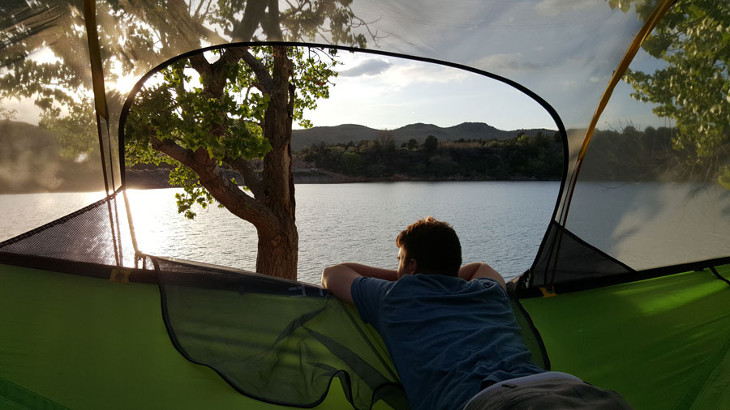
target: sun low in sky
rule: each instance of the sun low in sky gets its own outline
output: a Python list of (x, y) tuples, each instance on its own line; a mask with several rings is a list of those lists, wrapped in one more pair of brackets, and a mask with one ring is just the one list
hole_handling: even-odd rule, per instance
[[(482, 122), (502, 130), (543, 128), (554, 130), (558, 128), (554, 120), (542, 106), (526, 94), (504, 83), (477, 73), (439, 64), (362, 52), (340, 51), (337, 55), (339, 76), (333, 79), (334, 84), (330, 89), (330, 98), (319, 100), (317, 109), (305, 111), (305, 116), (315, 126), (334, 126), (344, 124), (356, 124), (384, 130), (395, 129), (412, 123), (425, 123), (445, 127), (453, 126), (466, 122)], [(636, 112), (646, 112), (636, 126), (658, 125), (648, 105), (636, 109), (641, 104), (630, 98), (631, 87), (621, 82), (613, 96), (617, 101), (607, 108), (599, 127), (618, 128), (626, 124), (626, 112), (632, 112), (636, 121)], [(8, 101), (8, 106), (19, 113), (17, 120), (36, 124), (39, 112), (31, 100)], [(124, 93), (129, 92), (139, 78), (131, 74), (123, 75), (119, 72), (115, 77), (117, 81), (107, 85)], [(53, 61), (58, 59), (49, 51), (37, 53), (30, 58), (39, 61)], [(515, 56), (502, 55), (503, 62), (499, 64), (491, 60), (501, 59), (499, 55), (493, 55), (487, 66), (501, 67)], [(562, 118), (567, 128), (584, 126), (585, 124), (572, 123), (570, 118)], [(564, 98), (574, 99), (567, 86)], [(591, 104), (587, 101), (576, 101), (575, 104)]]

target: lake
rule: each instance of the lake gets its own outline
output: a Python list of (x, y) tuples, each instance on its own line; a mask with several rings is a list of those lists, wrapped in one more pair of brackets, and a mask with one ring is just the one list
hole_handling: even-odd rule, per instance
[[(296, 185), (297, 221), (300, 237), (299, 280), (318, 284), (321, 270), (328, 265), (345, 261), (351, 261), (389, 268), (397, 268), (397, 250), (394, 237), (407, 225), (421, 217), (430, 216), (451, 223), (461, 240), (464, 262), (485, 261), (509, 278), (519, 275), (530, 267), (551, 217), (559, 189), (559, 182), (395, 182), (391, 183), (317, 184), (300, 184)], [(191, 221), (178, 214), (174, 196), (176, 189), (150, 189), (128, 191), (137, 240), (141, 250), (148, 253), (253, 270), (256, 256), (256, 232), (252, 225), (237, 218), (224, 209), (214, 207), (198, 211), (198, 216)], [(101, 197), (100, 193), (63, 193), (59, 194), (34, 194), (0, 195), (0, 213), (5, 216), (0, 222), (0, 240), (4, 240), (78, 209)]]

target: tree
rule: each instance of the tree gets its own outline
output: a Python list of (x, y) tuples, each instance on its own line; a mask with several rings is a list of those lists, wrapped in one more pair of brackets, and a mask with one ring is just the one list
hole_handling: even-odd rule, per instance
[(378, 132), (378, 136), (376, 142), (382, 149), (382, 150), (387, 152), (395, 150), (395, 141), (392, 131), (382, 130)]
[(448, 153), (443, 153), (445, 154), (440, 154), (429, 157), (427, 161), (427, 172), (432, 175), (438, 177), (445, 177), (454, 174), (459, 170), (459, 166)]
[(410, 150), (415, 150), (418, 148), (419, 144), (417, 140), (412, 138), (407, 142), (407, 149)]
[[(654, 111), (657, 115), (673, 119), (676, 123), (677, 132), (674, 142), (675, 148), (692, 154), (688, 172), (701, 173), (703, 179), (730, 177), (728, 162), (730, 154), (730, 4), (726, 1), (696, 0), (677, 2), (642, 45), (646, 52), (667, 64), (651, 73), (630, 69), (624, 79), (634, 87), (633, 97), (641, 101), (656, 104)], [(653, 2), (636, 1), (636, 10), (645, 19), (648, 12), (646, 5)], [(618, 6), (626, 12), (630, 7), (630, 1), (609, 0), (612, 7)]]
[[(295, 205), (290, 146), (292, 122), (309, 125), (303, 117), (304, 108), (315, 108), (317, 98), (327, 98), (329, 80), (337, 74), (333, 71), (335, 50), (328, 53), (312, 49), (272, 46), (231, 48), (211, 53), (220, 58), (211, 63), (202, 53), (179, 61), (161, 71), (159, 78), (154, 78), (151, 86), (138, 95), (128, 117), (126, 129), (127, 164), (168, 162), (176, 166), (170, 177), (173, 184), (184, 188), (184, 194), (177, 194), (178, 210), (190, 218), (194, 217), (193, 205), (207, 206), (216, 200), (235, 215), (250, 222), (256, 227), (258, 235), (257, 272), (295, 279), (298, 244), (298, 234), (295, 222)], [(235, 171), (243, 180), (231, 179), (226, 170)]]
[(423, 145), (426, 152), (430, 154), (431, 153), (435, 152), (438, 147), (438, 140), (435, 136), (431, 135), (429, 135), (425, 140)]
[(346, 151), (342, 153), (342, 158), (341, 163), (345, 174), (350, 175), (354, 175), (358, 171), (362, 164), (362, 157), (358, 154), (354, 152)]
[[(296, 279), (298, 236), (294, 222), (295, 207), (290, 145), (292, 121), (306, 122), (301, 116), (303, 107), (312, 107), (318, 98), (326, 97), (327, 79), (334, 73), (326, 62), (311, 60), (300, 50), (277, 46), (259, 50), (243, 47), (220, 50), (217, 61), (209, 62), (202, 53), (176, 63), (165, 73), (164, 84), (143, 93), (138, 100), (144, 106), (138, 113), (130, 113), (130, 157), (132, 162), (164, 162), (163, 153), (179, 166), (172, 179), (186, 188), (186, 193), (178, 198), (181, 212), (190, 214), (192, 204), (208, 204), (215, 200), (240, 217), (254, 224), (259, 232), (257, 272)], [(124, 57), (103, 59), (106, 78), (113, 78), (115, 70), (121, 73), (146, 73), (158, 61), (173, 53), (179, 54), (204, 47), (212, 42), (241, 42), (265, 39), (275, 41), (329, 40), (333, 43), (365, 47), (365, 36), (353, 30), (365, 24), (350, 9), (351, 0), (297, 0), (281, 4), (276, 0), (245, 0), (234, 2), (207, 0), (191, 3), (178, 0), (160, 0), (155, 2), (123, 2), (101, 3), (97, 9), (99, 36), (104, 54)], [(95, 135), (78, 127), (94, 124), (90, 101), (82, 99), (90, 93), (91, 81), (87, 58), (78, 58), (76, 51), (85, 47), (84, 19), (77, 0), (64, 4), (15, 0), (0, 6), (5, 16), (0, 22), (0, 39), (7, 52), (3, 67), (12, 63), (15, 69), (0, 73), (0, 97), (33, 98), (44, 113), (42, 125), (55, 130), (66, 130), (68, 139), (79, 146), (70, 149), (73, 153), (94, 151), (95, 139), (81, 140), (78, 135)], [(29, 36), (28, 25), (21, 20), (29, 7), (75, 23), (54, 38)], [(50, 47), (57, 61), (40, 62), (25, 58), (36, 50)], [(196, 71), (202, 86), (194, 90), (186, 90), (186, 69)], [(227, 167), (241, 174), (248, 193), (228, 178)], [(231, 93), (244, 91), (246, 103), (237, 107)], [(124, 96), (108, 94), (109, 105), (121, 106)], [(259, 92), (245, 93), (255, 87)]]

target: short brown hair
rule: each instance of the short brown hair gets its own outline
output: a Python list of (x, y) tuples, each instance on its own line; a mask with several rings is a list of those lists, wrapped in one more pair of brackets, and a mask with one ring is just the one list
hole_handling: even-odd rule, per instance
[(440, 274), (450, 276), (457, 276), (462, 262), (461, 247), (457, 234), (449, 224), (435, 219), (429, 216), (421, 219), (410, 225), (399, 234), (396, 239), (396, 245), (404, 251), (406, 258), (416, 260), (418, 268), (418, 273), (431, 274)]

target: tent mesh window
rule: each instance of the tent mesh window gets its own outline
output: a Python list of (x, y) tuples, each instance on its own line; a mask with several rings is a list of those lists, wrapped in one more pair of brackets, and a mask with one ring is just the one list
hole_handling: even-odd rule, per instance
[(0, 261), (13, 257), (21, 257), (26, 256), (30, 259), (41, 260), (59, 260), (90, 263), (114, 266), (132, 266), (134, 262), (134, 251), (126, 217), (123, 201), (118, 200), (118, 193), (59, 219), (18, 236), (0, 243)]
[(333, 378), (338, 376), (348, 399), (355, 408), (369, 409), (375, 401), (382, 399), (395, 409), (408, 407), (395, 370), (382, 341), (373, 328), (364, 324), (351, 306), (343, 304), (320, 287), (206, 265), (153, 257), (162, 292), (165, 323), (176, 347), (191, 361), (211, 367), (240, 392), (264, 401), (286, 405), (309, 406), (323, 401)]

